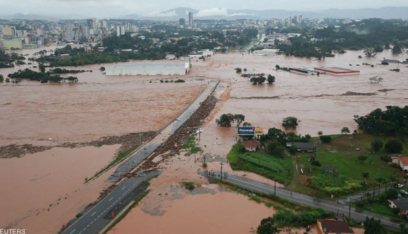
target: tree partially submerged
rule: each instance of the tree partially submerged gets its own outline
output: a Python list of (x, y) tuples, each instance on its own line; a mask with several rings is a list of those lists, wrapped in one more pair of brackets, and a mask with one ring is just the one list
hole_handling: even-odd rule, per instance
[(370, 47), (365, 49), (364, 48), (364, 53), (366, 57), (375, 57), (377, 53), (375, 52), (375, 48)]
[(296, 118), (297, 117), (290, 116), (285, 118), (284, 117), (282, 124), (283, 127), (287, 130), (292, 129), (296, 129), (296, 128), (301, 121)]

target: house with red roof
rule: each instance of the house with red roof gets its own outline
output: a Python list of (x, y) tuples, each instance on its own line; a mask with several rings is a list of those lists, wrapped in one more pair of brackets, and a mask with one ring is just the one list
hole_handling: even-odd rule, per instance
[(400, 157), (399, 160), (399, 165), (402, 169), (403, 170), (406, 172), (408, 172), (408, 157)]
[(256, 151), (259, 147), (260, 149), (261, 144), (259, 140), (249, 140), (247, 141), (243, 141), (242, 143), (244, 146), (247, 152), (248, 151)]
[(318, 232), (320, 234), (354, 234), (354, 232), (349, 226), (347, 222), (348, 221), (343, 220), (339, 221), (335, 220), (317, 220)]

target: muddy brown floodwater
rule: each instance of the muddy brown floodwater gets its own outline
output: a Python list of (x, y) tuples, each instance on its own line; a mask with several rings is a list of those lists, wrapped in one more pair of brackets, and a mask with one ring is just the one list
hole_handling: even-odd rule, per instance
[(111, 145), (98, 148), (94, 147), (86, 147), (73, 149), (59, 148), (54, 148), (50, 150), (25, 156), (21, 158), (1, 159), (0, 168), (0, 176), (2, 180), (0, 188), (0, 227), (14, 227), (25, 228), (28, 233), (56, 233), (66, 222), (75, 217), (76, 214), (84, 209), (87, 204), (94, 202), (97, 198), (100, 192), (106, 185), (104, 182), (109, 175), (107, 173), (85, 185), (84, 186), (85, 178), (90, 178), (99, 170), (109, 163), (120, 145)]
[[(377, 108), (383, 108), (388, 105), (405, 105), (408, 101), (408, 68), (399, 65), (400, 72), (388, 71), (398, 65), (381, 66), (377, 65), (382, 58), (405, 60), (407, 55), (392, 55), (388, 49), (373, 58), (357, 58), (363, 51), (349, 51), (345, 54), (323, 60), (278, 56), (267, 57), (237, 53), (217, 54), (206, 62), (193, 60), (191, 73), (184, 77), (165, 77), (105, 76), (98, 68), (115, 64), (101, 64), (78, 67), (65, 67), (69, 69), (94, 70), (86, 73), (74, 74), (80, 79), (78, 84), (42, 84), (25, 80), (18, 84), (0, 84), (1, 99), (0, 104), (0, 145), (16, 144), (53, 145), (63, 142), (79, 142), (95, 140), (101, 137), (156, 130), (162, 127), (194, 99), (207, 83), (204, 79), (221, 79), (220, 83), (214, 93), (219, 100), (213, 111), (205, 121), (199, 144), (204, 152), (187, 157), (183, 154), (167, 158), (160, 165), (163, 174), (153, 180), (148, 197), (109, 233), (131, 233), (135, 230), (141, 230), (145, 233), (246, 233), (256, 228), (261, 219), (273, 214), (273, 209), (251, 201), (245, 196), (226, 191), (215, 185), (209, 185), (207, 180), (196, 173), (202, 163), (194, 160), (205, 154), (214, 155), (214, 160), (208, 163), (208, 170), (219, 170), (221, 161), (225, 162), (223, 169), (237, 175), (269, 184), (269, 180), (253, 173), (232, 171), (225, 157), (237, 139), (237, 127), (223, 128), (216, 126), (215, 120), (225, 113), (243, 114), (253, 126), (263, 126), (265, 133), (270, 127), (280, 128), (283, 117), (294, 116), (301, 120), (296, 133), (315, 135), (319, 131), (328, 134), (340, 133), (342, 127), (357, 128), (352, 116), (364, 115)], [(96, 147), (86, 147), (73, 149), (57, 148), (34, 154), (28, 154), (21, 158), (1, 159), (0, 170), (3, 185), (0, 189), (0, 210), (8, 210), (0, 215), (0, 227), (26, 228), (31, 233), (55, 233), (88, 204), (95, 201), (101, 191), (109, 185), (104, 182), (113, 169), (87, 184), (83, 184), (85, 177), (89, 177), (111, 161), (120, 145)], [(277, 64), (283, 67), (334, 66), (361, 70), (361, 75), (345, 76), (324, 75), (308, 76), (274, 70)], [(277, 77), (273, 85), (254, 85), (234, 72), (235, 67), (247, 68), (249, 72), (262, 72)], [(179, 185), (185, 180), (204, 185), (195, 192), (187, 191)], [(160, 83), (160, 79), (186, 78), (187, 83)], [(35, 65), (33, 64), (0, 70), (3, 75)], [(385, 79), (379, 84), (369, 83), (369, 77), (379, 76)], [(33, 53), (38, 50), (23, 50), (22, 54)], [(131, 61), (128, 63), (147, 63), (152, 61)], [(362, 63), (375, 64), (375, 67), (363, 66)], [(170, 61), (155, 61), (155, 63), (173, 63)]]

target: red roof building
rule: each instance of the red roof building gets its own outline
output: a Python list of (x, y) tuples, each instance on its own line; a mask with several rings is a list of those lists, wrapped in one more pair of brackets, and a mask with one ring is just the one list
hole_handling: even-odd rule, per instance
[(328, 220), (318, 220), (317, 223), (319, 231), (319, 234), (354, 234), (354, 231), (351, 229), (346, 221)]
[(257, 151), (255, 150), (261, 146), (260, 141), (256, 140), (249, 140), (247, 141), (243, 141), (242, 143), (247, 151)]

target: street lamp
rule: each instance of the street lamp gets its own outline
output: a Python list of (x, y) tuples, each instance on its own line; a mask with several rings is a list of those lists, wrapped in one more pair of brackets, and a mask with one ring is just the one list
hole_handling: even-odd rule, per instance
[(276, 197), (276, 179), (273, 181), (275, 182), (274, 185), (274, 194)]

